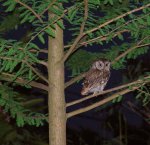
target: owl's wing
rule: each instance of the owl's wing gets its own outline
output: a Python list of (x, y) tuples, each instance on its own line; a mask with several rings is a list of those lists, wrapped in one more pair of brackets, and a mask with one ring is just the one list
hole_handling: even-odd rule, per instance
[(93, 88), (106, 84), (110, 76), (110, 72), (108, 71), (101, 71), (94, 69), (96, 70), (89, 70), (86, 74), (85, 79), (83, 83), (83, 88), (81, 92), (82, 95), (83, 93), (83, 95), (87, 93), (88, 93), (88, 91), (92, 88)]
[(87, 82), (87, 80), (89, 84), (92, 84), (95, 85), (93, 84), (98, 85), (96, 84), (100, 85), (104, 79), (108, 77), (108, 73), (107, 73), (104, 71), (100, 71), (96, 69), (95, 70), (91, 70), (88, 72), (87, 73), (85, 77), (85, 81)]

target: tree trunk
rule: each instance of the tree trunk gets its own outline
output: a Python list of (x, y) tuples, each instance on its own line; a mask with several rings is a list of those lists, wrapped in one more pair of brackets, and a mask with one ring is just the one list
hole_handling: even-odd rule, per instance
[(49, 79), (48, 77), (49, 83), (48, 103), (49, 113), (49, 144), (52, 145), (66, 145), (66, 111), (65, 106), (64, 87), (64, 63), (62, 63), (63, 54), (64, 52), (63, 47), (63, 30), (61, 29), (56, 25), (56, 28), (54, 32), (55, 34), (55, 38), (53, 38), (49, 37), (49, 43), (48, 41), (49, 46), (48, 55), (48, 73)]

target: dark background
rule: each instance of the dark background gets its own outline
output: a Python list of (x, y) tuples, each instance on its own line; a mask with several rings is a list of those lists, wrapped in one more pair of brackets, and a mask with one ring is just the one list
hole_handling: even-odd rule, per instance
[[(127, 143), (125, 144), (134, 145), (150, 145), (150, 124), (144, 119), (148, 119), (139, 111), (145, 109), (140, 102), (135, 99), (136, 92), (125, 94), (121, 102), (112, 104), (111, 102), (101, 107), (92, 110), (82, 114), (75, 116), (68, 120), (67, 124), (67, 128), (68, 144), (72, 144), (77, 145), (82, 144), (92, 145), (113, 144), (121, 144), (118, 137), (123, 136), (122, 141)], [(132, 68), (136, 68), (139, 63), (141, 62), (140, 70), (138, 71), (150, 70), (150, 52), (147, 54), (139, 57), (135, 60), (131, 60), (126, 63), (126, 68), (119, 70), (115, 70), (111, 69), (111, 76), (109, 81), (105, 89), (108, 89), (119, 85), (124, 82), (124, 77), (128, 77), (128, 71)], [(11, 30), (4, 33), (3, 37), (7, 39), (15, 39), (20, 40), (28, 31), (32, 30), (32, 26), (26, 23), (20, 26), (19, 26), (17, 30)], [(80, 95), (82, 79), (80, 82), (72, 85), (66, 89), (66, 101), (68, 102), (84, 97)], [(101, 96), (88, 100), (80, 105), (76, 105), (67, 109), (67, 113), (68, 112), (77, 108), (81, 108), (93, 103), (107, 96), (108, 95)], [(85, 47), (80, 49), (85, 49), (91, 52), (99, 52), (103, 50), (108, 48), (114, 44), (110, 43), (108, 44), (104, 44), (100, 50), (99, 45), (89, 46)], [(48, 125), (38, 128), (26, 126), (25, 128), (39, 133), (44, 136), (48, 137), (47, 132), (48, 134)], [(65, 73), (65, 77), (66, 81), (70, 79), (71, 72), (66, 67)], [(64, 43), (67, 41), (70, 34), (68, 31), (65, 31), (64, 36)], [(47, 46), (40, 43), (38, 39), (36, 39), (35, 42), (37, 44), (42, 48), (47, 48)], [(130, 42), (129, 34), (125, 34), (125, 41)], [(0, 9), (0, 14), (4, 16), (8, 14), (3, 13), (3, 9)], [(38, 90), (33, 90), (28, 92), (30, 93), (34, 92), (34, 93), (38, 94)], [(119, 46), (122, 42), (117, 39), (115, 41)], [(41, 96), (41, 94), (37, 97), (44, 97), (46, 101), (46, 95)], [(43, 58), (48, 56), (44, 55), (40, 55), (39, 57)], [(133, 103), (134, 109), (128, 104)], [(133, 76), (130, 76), (134, 79), (135, 75), (133, 70)], [(9, 123), (15, 125), (13, 120)], [(23, 93), (27, 90), (20, 89)], [(67, 28), (70, 25), (65, 24)], [(47, 103), (45, 100), (45, 106)]]

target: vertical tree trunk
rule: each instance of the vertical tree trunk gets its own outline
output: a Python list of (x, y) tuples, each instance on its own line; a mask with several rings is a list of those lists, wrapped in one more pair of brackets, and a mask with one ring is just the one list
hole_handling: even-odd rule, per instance
[(49, 84), (50, 82), (49, 89), (48, 101), (49, 113), (49, 144), (52, 145), (66, 145), (66, 113), (65, 106), (64, 87), (64, 63), (62, 63), (63, 51), (64, 53), (63, 46), (63, 30), (61, 30), (56, 24), (56, 30), (54, 31), (55, 35), (55, 38), (49, 38), (48, 62), (48, 68)]

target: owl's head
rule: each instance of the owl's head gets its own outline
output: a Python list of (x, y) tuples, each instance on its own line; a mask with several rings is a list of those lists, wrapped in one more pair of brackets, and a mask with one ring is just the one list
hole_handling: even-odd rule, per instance
[(93, 70), (94, 69), (103, 70), (110, 70), (110, 66), (111, 62), (109, 60), (103, 59), (102, 59), (95, 61), (92, 65)]

